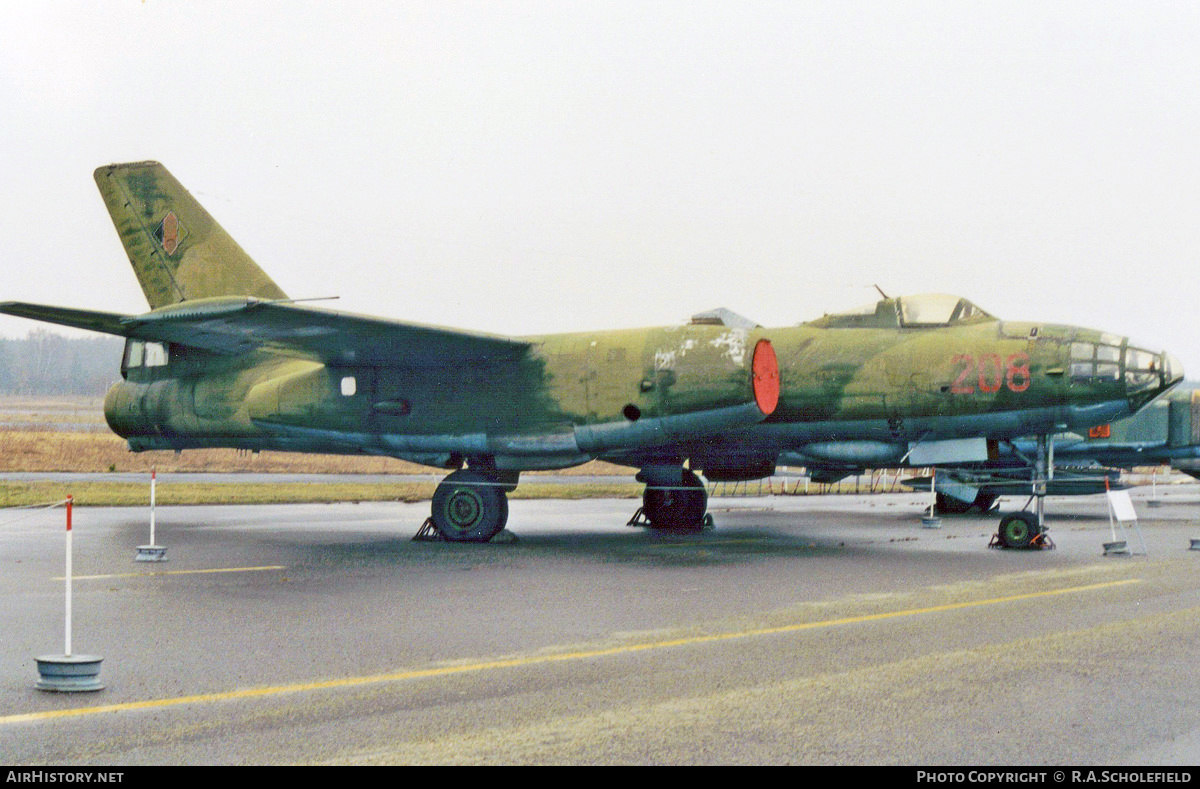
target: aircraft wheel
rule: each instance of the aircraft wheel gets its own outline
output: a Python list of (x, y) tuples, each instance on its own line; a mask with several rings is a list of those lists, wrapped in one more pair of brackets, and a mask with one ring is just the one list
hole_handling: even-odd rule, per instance
[(685, 470), (682, 485), (678, 488), (655, 488), (648, 486), (643, 494), (643, 512), (653, 528), (702, 528), (707, 506), (707, 493), (702, 482), (694, 472)]
[(976, 502), (964, 502), (958, 499), (951, 497), (939, 492), (936, 495), (936, 509), (938, 513), (951, 514), (960, 514), (968, 512)]
[(1036, 514), (1024, 511), (1005, 514), (1001, 519), (998, 532), (1001, 544), (1007, 548), (1028, 548), (1035, 536), (1039, 533)]
[(468, 470), (455, 471), (439, 484), (432, 498), (432, 518), (439, 531), (447, 540), (463, 542), (486, 542), (503, 529), (507, 521), (508, 509), (506, 492), (485, 474)]
[(998, 495), (981, 491), (977, 495), (974, 504), (979, 508), (981, 512), (989, 512), (999, 498)]

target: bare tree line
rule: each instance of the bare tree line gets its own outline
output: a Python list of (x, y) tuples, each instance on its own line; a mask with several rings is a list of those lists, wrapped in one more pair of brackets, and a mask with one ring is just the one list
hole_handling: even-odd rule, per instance
[(41, 328), (32, 330), (25, 338), (0, 338), (0, 393), (20, 395), (69, 395), (102, 396), (119, 376), (119, 367), (123, 344), (120, 338), (104, 336), (93, 338), (69, 338)]

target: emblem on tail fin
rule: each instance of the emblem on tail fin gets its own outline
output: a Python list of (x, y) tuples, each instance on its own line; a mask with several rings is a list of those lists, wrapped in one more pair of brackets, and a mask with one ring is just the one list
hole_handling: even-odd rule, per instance
[(278, 299), (287, 297), (180, 183), (160, 163), (147, 161), (107, 165), (97, 169), (94, 177), (134, 271), (150, 306), (155, 309), (191, 299), (233, 296)]
[(154, 238), (168, 255), (173, 255), (177, 249), (186, 232), (173, 211), (170, 211), (159, 224), (153, 233)]

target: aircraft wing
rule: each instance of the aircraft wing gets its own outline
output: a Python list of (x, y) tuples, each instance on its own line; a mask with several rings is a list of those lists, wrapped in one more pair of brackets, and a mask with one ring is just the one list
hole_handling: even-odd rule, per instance
[(506, 337), (346, 313), (287, 302), (221, 298), (184, 302), (137, 316), (13, 302), (0, 303), (0, 313), (148, 341), (180, 344), (222, 354), (240, 354), (261, 348), (326, 362), (391, 366), (438, 366), (450, 363), (499, 361), (518, 358), (530, 347), (527, 342)]

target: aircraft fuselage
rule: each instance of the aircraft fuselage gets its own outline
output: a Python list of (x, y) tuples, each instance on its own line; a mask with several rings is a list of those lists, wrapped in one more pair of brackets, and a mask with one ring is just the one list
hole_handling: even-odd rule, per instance
[[(1114, 375), (1072, 375), (1072, 346), (1111, 348), (1125, 357), (1129, 341), (1093, 330), (1067, 326), (985, 320), (958, 326), (889, 329), (801, 326), (771, 329), (697, 325), (528, 337), (529, 351), (518, 360), (457, 366), (333, 365), (262, 349), (246, 355), (221, 355), (173, 345), (125, 362), (124, 380), (113, 387), (104, 404), (108, 423), (137, 450), (220, 446), (240, 448), (395, 455), (439, 466), (455, 464), (459, 458), (489, 455), (506, 469), (562, 467), (602, 456), (636, 465), (650, 453), (697, 455), (716, 452), (761, 455), (818, 445), (814, 451), (833, 452), (830, 442), (873, 442), (843, 450), (889, 457), (910, 442), (986, 435), (994, 439), (1086, 427), (1126, 416), (1174, 381), (1168, 359), (1156, 356), (1154, 379), (1136, 378), (1119, 363)], [(609, 451), (604, 444), (564, 440), (581, 430), (632, 429), (637, 423), (700, 411), (738, 408), (752, 392), (749, 358), (762, 340), (769, 341), (778, 358), (779, 394), (773, 413), (757, 424), (732, 425), (718, 434), (653, 448), (654, 442)]]

